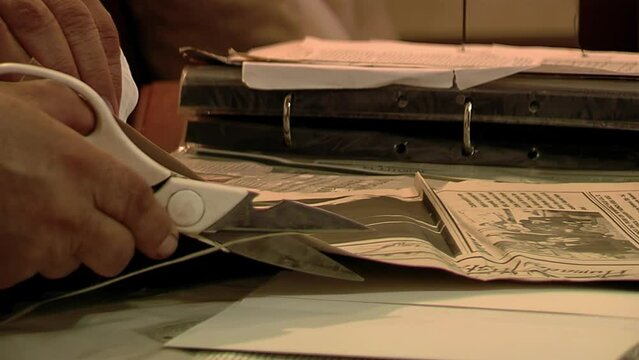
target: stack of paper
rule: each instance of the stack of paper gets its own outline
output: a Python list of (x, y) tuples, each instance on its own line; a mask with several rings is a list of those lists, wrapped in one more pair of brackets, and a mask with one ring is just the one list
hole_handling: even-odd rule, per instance
[(430, 44), (383, 40), (359, 41), (329, 40), (307, 38), (302, 40), (288, 42), (254, 49), (235, 58), (243, 63), (243, 79), (248, 86), (257, 89), (313, 89), (368, 88), (397, 84), (435, 88), (450, 88), (455, 86), (462, 90), (524, 71), (581, 74), (639, 76), (639, 55), (628, 53), (600, 52), (586, 52), (576, 49), (529, 47), (518, 47), (498, 45), (467, 45), (462, 48), (458, 45)]

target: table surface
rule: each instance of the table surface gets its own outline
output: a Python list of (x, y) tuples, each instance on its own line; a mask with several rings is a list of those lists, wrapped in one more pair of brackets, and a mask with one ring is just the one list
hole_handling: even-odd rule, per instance
[[(271, 269), (264, 272), (256, 272), (247, 276), (217, 276), (211, 281), (198, 281), (192, 284), (180, 285), (179, 280), (166, 287), (149, 289), (136, 285), (116, 286), (116, 290), (108, 287), (90, 293), (45, 304), (22, 317), (0, 326), (0, 352), (2, 358), (14, 359), (191, 359), (195, 357), (216, 359), (223, 355), (163, 348), (164, 343), (190, 327), (216, 314), (233, 302), (240, 299), (268, 279)], [(148, 279), (153, 274), (143, 275)]]
[[(225, 266), (251, 267), (253, 263), (230, 256), (225, 260), (222, 253), (208, 258), (204, 257), (195, 261), (217, 263), (211, 266), (193, 266), (187, 263), (142, 275), (132, 284), (104, 288), (87, 294), (50, 303), (16, 320), (0, 326), (0, 354), (8, 359), (164, 359), (168, 360), (197, 359), (302, 359), (306, 357), (290, 355), (265, 355), (231, 352), (190, 351), (164, 348), (163, 344), (193, 326), (215, 315), (234, 302), (243, 298), (270, 279), (277, 271), (273, 268), (261, 265), (240, 273), (231, 271), (224, 273)], [(540, 287), (563, 290), (566, 286), (559, 284), (530, 284), (518, 282), (499, 282), (485, 284), (437, 270), (406, 268), (352, 259), (342, 259), (348, 267), (366, 275), (371, 269), (378, 273), (420, 279), (419, 286), (414, 285), (405, 289), (409, 292), (418, 288), (464, 289), (475, 297), (478, 289), (492, 288), (510, 293), (531, 287), (538, 291)], [(605, 292), (612, 290), (637, 291), (637, 284), (633, 282), (615, 283), (572, 284), (570, 288), (588, 289)], [(218, 272), (210, 275), (211, 280), (207, 281), (207, 273)], [(164, 282), (167, 286), (152, 286)], [(175, 280), (166, 278), (175, 274)], [(187, 277), (192, 273), (194, 280)]]
[[(174, 280), (169, 286), (151, 290), (136, 286), (126, 290), (112, 291), (108, 288), (74, 298), (65, 299), (48, 304), (21, 318), (0, 326), (0, 355), (9, 359), (188, 359), (221, 359), (260, 358), (259, 355), (189, 351), (163, 348), (163, 343), (190, 327), (216, 314), (233, 302), (242, 298), (268, 279), (274, 272), (273, 268), (258, 267), (239, 274), (235, 273), (228, 276), (217, 274), (209, 281), (200, 281), (207, 274), (200, 274), (199, 281), (188, 281), (180, 285), (180, 279)], [(136, 128), (167, 151), (175, 150), (183, 138), (185, 122), (177, 113), (177, 82), (156, 83), (142, 90), (141, 106), (133, 121)], [(197, 268), (180, 272), (181, 276), (189, 276), (188, 271), (220, 271), (221, 265), (208, 268)], [(246, 261), (235, 262), (239, 266), (247, 265)], [(269, 359), (277, 358), (290, 359), (286, 356), (274, 357), (270, 355)], [(211, 261), (220, 260), (218, 256)]]

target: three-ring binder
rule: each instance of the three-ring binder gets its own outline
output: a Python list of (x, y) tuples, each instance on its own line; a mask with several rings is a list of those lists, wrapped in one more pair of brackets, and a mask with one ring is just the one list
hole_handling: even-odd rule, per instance
[(473, 111), (473, 107), (472, 100), (467, 100), (464, 104), (463, 125), (462, 148), (463, 154), (467, 156), (471, 156), (475, 154), (475, 149), (471, 141), (471, 123)]
[(293, 147), (293, 143), (291, 127), (291, 122), (292, 100), (292, 94), (287, 94), (284, 98), (283, 104), (282, 123), (283, 136), (284, 142), (287, 147), (291, 148)]
[(181, 85), (180, 109), (188, 116), (187, 142), (223, 149), (278, 155), (287, 155), (354, 160), (390, 161), (574, 169), (635, 169), (639, 164), (639, 150), (636, 146), (639, 134), (639, 79), (520, 74), (462, 91), (458, 89), (429, 89), (397, 85), (372, 89), (300, 90), (253, 90), (242, 84), (240, 68), (221, 66), (195, 66), (186, 68)]
[[(461, 147), (462, 153), (466, 156), (473, 156), (476, 150), (471, 140), (471, 124), (473, 112), (473, 107), (472, 100), (469, 99), (464, 102), (463, 115), (463, 127)], [(293, 148), (293, 143), (291, 123), (292, 103), (293, 94), (289, 93), (284, 97), (282, 108), (282, 131), (284, 144), (289, 148)], [(407, 142), (403, 142), (399, 144), (402, 150), (398, 150), (398, 144), (394, 144), (395, 151), (399, 153), (405, 153), (407, 148)]]

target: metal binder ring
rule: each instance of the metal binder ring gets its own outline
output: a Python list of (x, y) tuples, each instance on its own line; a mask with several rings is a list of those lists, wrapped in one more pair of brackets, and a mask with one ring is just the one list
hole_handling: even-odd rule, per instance
[(290, 148), (293, 148), (293, 143), (291, 129), (290, 120), (291, 116), (291, 112), (292, 94), (287, 94), (284, 99), (283, 104), (283, 134), (285, 145)]
[(465, 156), (471, 156), (475, 153), (475, 149), (471, 142), (470, 132), (471, 130), (471, 124), (473, 108), (472, 102), (469, 100), (464, 103), (463, 129), (463, 138), (462, 151)]

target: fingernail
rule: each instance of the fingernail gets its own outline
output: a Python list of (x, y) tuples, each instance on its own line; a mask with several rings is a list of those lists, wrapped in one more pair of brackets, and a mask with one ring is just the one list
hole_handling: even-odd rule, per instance
[(178, 239), (177, 241), (178, 236), (177, 232), (172, 231), (162, 242), (157, 249), (157, 255), (162, 258), (166, 258), (174, 253), (178, 245)]

